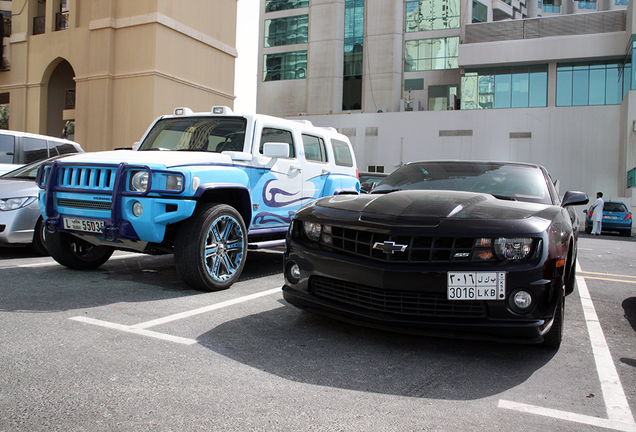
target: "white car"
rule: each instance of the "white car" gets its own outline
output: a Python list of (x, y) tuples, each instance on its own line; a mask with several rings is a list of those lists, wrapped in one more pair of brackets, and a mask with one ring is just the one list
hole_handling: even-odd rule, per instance
[(6, 130), (0, 130), (0, 174), (14, 170), (24, 165), (58, 155), (83, 152), (81, 146), (75, 142), (64, 139), (30, 133)]
[(42, 255), (49, 255), (44, 240), (44, 227), (39, 207), (37, 202), (39, 189), (35, 181), (39, 167), (46, 161), (60, 158), (67, 155), (61, 155), (31, 163), (0, 176), (0, 246), (23, 246), (27, 245), (36, 253)]

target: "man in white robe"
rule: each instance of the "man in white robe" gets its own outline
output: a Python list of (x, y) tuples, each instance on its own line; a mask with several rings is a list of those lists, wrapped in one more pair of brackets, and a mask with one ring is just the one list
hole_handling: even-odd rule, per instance
[(594, 235), (601, 235), (604, 202), (602, 198), (603, 194), (602, 192), (597, 192), (597, 198), (590, 208), (590, 212), (592, 212), (592, 218), (593, 228), (591, 234)]

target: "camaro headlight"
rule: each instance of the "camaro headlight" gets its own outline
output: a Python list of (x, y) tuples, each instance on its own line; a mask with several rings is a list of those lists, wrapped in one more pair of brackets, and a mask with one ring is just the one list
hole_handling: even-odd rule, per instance
[(133, 190), (140, 192), (146, 192), (148, 185), (149, 175), (147, 171), (138, 171), (133, 174), (131, 181), (131, 186)]
[(166, 190), (180, 191), (182, 188), (183, 183), (183, 179), (181, 175), (166, 175)]
[(533, 240), (530, 238), (497, 238), (495, 241), (495, 252), (498, 258), (502, 260), (520, 260), (525, 258), (531, 253)]
[(34, 197), (18, 197), (15, 198), (0, 199), (0, 211), (6, 211), (15, 210), (27, 206), (33, 202), (38, 198)]
[(310, 240), (315, 241), (317, 242), (320, 238), (321, 232), (322, 232), (322, 228), (321, 224), (317, 223), (309, 222), (303, 222), (303, 229), (306, 235)]

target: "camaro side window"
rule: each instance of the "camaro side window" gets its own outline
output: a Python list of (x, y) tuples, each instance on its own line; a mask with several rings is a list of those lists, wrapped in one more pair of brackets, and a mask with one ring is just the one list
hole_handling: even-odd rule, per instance
[(292, 135), (290, 131), (273, 128), (263, 128), (261, 136), (259, 151), (260, 154), (263, 154), (263, 148), (264, 144), (270, 142), (283, 143), (287, 143), (289, 146), (289, 158), (295, 158), (295, 153)]
[(325, 149), (325, 145), (322, 138), (302, 134), (303, 146), (305, 155), (305, 159), (309, 161), (322, 162), (327, 162), (327, 158)]

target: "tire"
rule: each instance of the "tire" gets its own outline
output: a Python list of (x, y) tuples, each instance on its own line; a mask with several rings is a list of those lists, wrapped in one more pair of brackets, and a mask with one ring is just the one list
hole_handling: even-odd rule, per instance
[(564, 306), (565, 300), (563, 295), (561, 294), (557, 303), (555, 314), (552, 326), (550, 330), (544, 336), (544, 340), (543, 345), (548, 348), (553, 349), (558, 349), (562, 341), (563, 332), (564, 314)]
[(233, 207), (222, 204), (210, 204), (199, 208), (191, 218), (183, 222), (176, 235), (174, 250), (174, 257), (176, 269), (181, 278), (190, 286), (196, 289), (207, 291), (217, 291), (229, 288), (234, 283), (238, 280), (245, 265), (247, 254), (247, 231), (242, 217)]
[(108, 261), (114, 250), (111, 246), (96, 246), (68, 233), (59, 231), (54, 233), (47, 232), (45, 238), (46, 242), (46, 246), (50, 254), (58, 263), (71, 269), (82, 270), (94, 269), (99, 267)]
[(575, 255), (571, 263), (571, 267), (568, 271), (566, 276), (565, 289), (565, 294), (566, 296), (570, 294), (574, 291), (576, 284), (576, 262), (577, 256)]
[(43, 256), (48, 256), (49, 254), (45, 241), (46, 237), (46, 230), (43, 221), (43, 217), (40, 217), (37, 222), (34, 229), (34, 234), (32, 243), (29, 246), (32, 251), (38, 255)]

